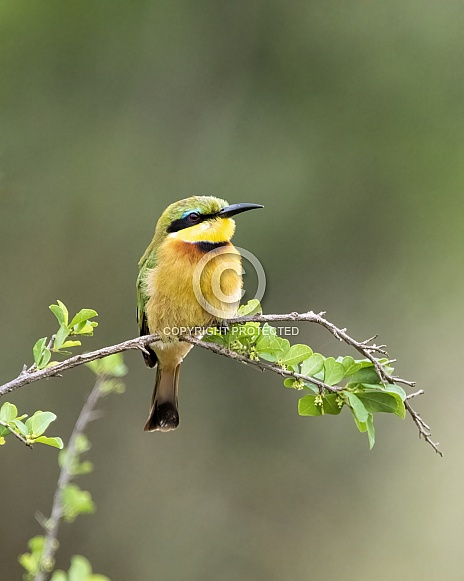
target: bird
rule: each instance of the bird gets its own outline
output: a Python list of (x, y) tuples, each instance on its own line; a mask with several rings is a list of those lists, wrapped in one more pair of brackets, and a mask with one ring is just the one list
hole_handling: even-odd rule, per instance
[(139, 273), (137, 279), (137, 317), (140, 335), (155, 334), (160, 338), (147, 346), (143, 353), (146, 365), (151, 368), (156, 368), (156, 379), (148, 418), (144, 427), (145, 431), (170, 432), (179, 426), (178, 389), (180, 364), (194, 345), (179, 340), (178, 335), (192, 328), (197, 336), (203, 336), (199, 330), (222, 325), (237, 313), (242, 291), (242, 271), (240, 254), (230, 241), (235, 231), (235, 221), (231, 218), (239, 213), (264, 207), (260, 204), (240, 203), (229, 205), (227, 201), (213, 196), (192, 196), (169, 205), (158, 220), (153, 238), (139, 262)]

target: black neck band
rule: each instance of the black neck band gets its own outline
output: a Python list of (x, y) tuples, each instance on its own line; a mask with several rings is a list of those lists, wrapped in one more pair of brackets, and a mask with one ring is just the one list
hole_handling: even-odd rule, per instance
[(227, 241), (221, 242), (199, 241), (195, 243), (196, 247), (201, 251), (206, 253), (219, 247), (224, 246), (226, 246), (230, 243)]

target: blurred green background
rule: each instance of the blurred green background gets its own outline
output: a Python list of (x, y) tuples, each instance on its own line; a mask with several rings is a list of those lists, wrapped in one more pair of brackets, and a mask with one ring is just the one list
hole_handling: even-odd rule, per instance
[[(285, 389), (279, 379), (196, 349), (183, 364), (180, 396), (181, 426), (174, 434), (143, 433), (154, 377), (138, 353), (128, 353), (127, 392), (104, 401), (104, 417), (90, 427), (95, 473), (80, 479), (80, 486), (91, 491), (99, 510), (63, 527), (57, 565), (68, 569), (70, 554), (83, 554), (113, 581), (171, 579), (180, 581), (227, 580), (462, 580), (464, 539), (462, 416), (462, 330), (464, 143), (463, 4), (385, 0), (381, 2), (205, 1), (66, 2), (55, 0), (0, 0), (0, 136), (1, 384), (18, 374), (36, 339), (54, 331), (54, 319), (47, 306), (60, 297), (73, 311), (88, 306), (100, 312), (98, 333), (84, 344), (88, 350), (136, 336), (135, 283), (138, 259), (150, 241), (158, 215), (171, 202), (194, 194), (217, 195), (230, 201), (263, 203), (266, 209), (238, 217), (235, 243), (259, 256), (269, 277), (264, 311), (327, 310), (330, 319), (361, 340), (377, 332), (398, 360), (397, 371), (428, 392), (414, 404), (430, 424), (446, 455), (443, 460), (418, 439), (413, 422), (383, 415), (377, 422), (377, 444), (372, 452), (346, 412), (338, 418), (299, 418), (296, 392)], [(55, 449), (37, 446), (33, 452), (10, 440), (1, 451), (0, 579), (10, 581), (22, 578), (17, 559), (30, 537), (41, 532), (33, 514), (48, 514), (58, 473)], [(92, 383), (91, 372), (80, 367), (61, 378), (24, 387), (7, 398), (25, 412), (49, 408), (59, 415), (49, 434), (67, 437)], [(299, 339), (325, 354), (353, 354), (321, 330), (305, 325)]]

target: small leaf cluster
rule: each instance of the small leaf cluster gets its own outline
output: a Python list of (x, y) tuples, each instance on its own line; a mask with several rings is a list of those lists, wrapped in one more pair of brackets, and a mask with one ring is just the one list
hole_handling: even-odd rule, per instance
[[(91, 565), (84, 556), (74, 555), (71, 559), (71, 565), (67, 573), (61, 570), (56, 570), (53, 574), (50, 581), (110, 581), (109, 578), (103, 575), (93, 574)], [(33, 537), (28, 542), (28, 547), (30, 552), (20, 555), (19, 562), (27, 572), (23, 579), (32, 580), (38, 574), (40, 570), (42, 554), (44, 549), (45, 539), (43, 535)], [(46, 569), (50, 572), (53, 567), (53, 563)]]
[(59, 329), (48, 343), (48, 337), (44, 337), (38, 340), (33, 347), (34, 369), (42, 369), (56, 364), (56, 362), (51, 361), (52, 353), (61, 354), (68, 354), (72, 353), (68, 349), (81, 345), (81, 341), (69, 339), (70, 337), (83, 336), (92, 336), (94, 328), (98, 326), (98, 323), (90, 320), (98, 315), (96, 311), (92, 309), (81, 309), (69, 322), (69, 313), (67, 308), (62, 301), (58, 300), (57, 304), (53, 304), (49, 307), (55, 316), (59, 325)]
[(125, 390), (125, 383), (120, 379), (127, 374), (128, 369), (124, 362), (122, 353), (117, 353), (108, 356), (102, 359), (98, 359), (85, 364), (100, 380), (100, 391), (104, 396), (112, 393), (122, 394)]
[(55, 571), (51, 577), (51, 581), (110, 581), (108, 577), (98, 574), (93, 574), (90, 562), (85, 557), (78, 555), (74, 555), (71, 559), (71, 565), (67, 573), (60, 570)]
[[(367, 359), (357, 360), (350, 356), (327, 357), (313, 351), (307, 344), (290, 344), (289, 340), (278, 335), (276, 328), (266, 323), (262, 325), (258, 322), (247, 322), (243, 324), (232, 324), (224, 334), (217, 330), (210, 330), (204, 340), (214, 343), (257, 361), (265, 360), (287, 371), (306, 376), (308, 380), (295, 377), (287, 377), (284, 382), (285, 387), (313, 392), (302, 397), (298, 403), (298, 414), (304, 416), (339, 415), (344, 407), (349, 408), (359, 432), (367, 432), (370, 449), (375, 442), (374, 416), (377, 413), (392, 413), (404, 419), (406, 412), (404, 402), (406, 398), (405, 390), (396, 385), (383, 383), (376, 370), (373, 362)], [(239, 308), (238, 316), (249, 316), (263, 313), (259, 301), (254, 299)], [(378, 363), (390, 374), (393, 370), (388, 359), (377, 359)], [(323, 383), (330, 389), (321, 389), (309, 380), (312, 378)]]
[[(391, 384), (383, 384), (375, 370), (373, 362), (366, 360), (355, 360), (351, 357), (325, 358), (322, 370), (311, 376), (323, 380), (328, 385), (336, 385), (340, 389), (335, 393), (319, 393), (316, 387), (305, 381), (303, 386), (317, 394), (306, 395), (298, 401), (298, 411), (301, 416), (339, 415), (343, 407), (347, 407), (351, 412), (355, 423), (359, 431), (367, 433), (370, 448), (374, 447), (375, 439), (374, 417), (375, 413), (392, 413), (403, 419), (406, 414), (404, 402), (406, 398), (406, 393), (401, 387)], [(393, 370), (386, 359), (377, 360), (390, 374)], [(288, 387), (295, 387), (295, 380), (289, 378), (283, 383)], [(309, 375), (305, 370), (304, 361), (302, 366), (302, 374)]]
[(41, 564), (42, 554), (44, 549), (45, 539), (44, 535), (39, 535), (30, 539), (27, 544), (29, 551), (19, 556), (18, 560), (20, 564), (27, 572), (23, 577), (24, 581), (29, 581), (33, 579), (35, 575), (39, 573)]
[(9, 435), (13, 432), (20, 435), (24, 439), (27, 444), (31, 446), (35, 443), (39, 443), (62, 449), (64, 445), (60, 437), (50, 437), (43, 435), (51, 423), (56, 419), (56, 415), (48, 411), (36, 411), (32, 416), (27, 419), (27, 414), (18, 415), (17, 407), (9, 402), (5, 402), (0, 409), (0, 445), (5, 444), (5, 437)]

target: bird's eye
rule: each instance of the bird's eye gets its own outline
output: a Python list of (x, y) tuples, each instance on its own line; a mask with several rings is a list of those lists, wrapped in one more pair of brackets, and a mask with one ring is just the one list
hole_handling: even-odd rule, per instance
[(195, 224), (199, 222), (201, 218), (200, 214), (196, 212), (191, 212), (188, 216), (188, 220), (190, 223)]

